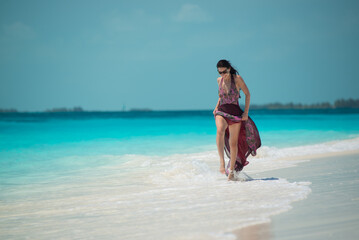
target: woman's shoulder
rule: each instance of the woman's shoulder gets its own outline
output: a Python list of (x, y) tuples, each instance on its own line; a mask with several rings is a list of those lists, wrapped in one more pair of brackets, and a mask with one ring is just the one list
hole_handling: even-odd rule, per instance
[(237, 73), (235, 76), (236, 79), (242, 79), (241, 75)]
[(222, 77), (218, 77), (217, 80), (218, 86), (220, 84), (221, 78)]
[(238, 83), (242, 81), (244, 81), (242, 77), (238, 74), (236, 74), (235, 77), (235, 82)]
[(235, 84), (239, 92), (241, 90), (241, 86), (243, 86), (244, 81), (242, 77), (238, 74), (236, 74), (234, 78), (235, 80)]

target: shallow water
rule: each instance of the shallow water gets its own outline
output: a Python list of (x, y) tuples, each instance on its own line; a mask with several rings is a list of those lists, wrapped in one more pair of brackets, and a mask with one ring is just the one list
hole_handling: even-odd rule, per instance
[(291, 158), (316, 153), (350, 151), (358, 149), (359, 114), (257, 114), (252, 116), (261, 134), (263, 146), (259, 149), (256, 157), (250, 157), (250, 163), (244, 170), (249, 176), (242, 174), (237, 177), (245, 181), (228, 182), (225, 176), (218, 173), (218, 158), (215, 143), (215, 128), (213, 116), (200, 112), (190, 114), (169, 113), (132, 116), (93, 114), (89, 116), (72, 114), (64, 115), (27, 115), (1, 116), (0, 122), (0, 238), (61, 239), (75, 238), (100, 239), (234, 239), (233, 230), (250, 224), (269, 221), (270, 216), (290, 209), (292, 202), (306, 198), (311, 191), (309, 181), (290, 182), (281, 177), (263, 178), (261, 172), (292, 166), (307, 159), (287, 161)]

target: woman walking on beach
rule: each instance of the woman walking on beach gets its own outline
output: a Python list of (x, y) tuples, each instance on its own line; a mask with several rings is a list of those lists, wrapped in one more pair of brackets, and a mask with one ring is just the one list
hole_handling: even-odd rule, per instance
[[(261, 143), (258, 131), (254, 123), (248, 115), (250, 100), (250, 93), (244, 81), (237, 71), (231, 65), (229, 61), (225, 60), (220, 60), (217, 64), (217, 69), (220, 76), (217, 80), (219, 88), (219, 98), (216, 106), (213, 112), (215, 119), (217, 130), (217, 135), (216, 139), (218, 151), (220, 159), (220, 172), (228, 174), (228, 180), (234, 180), (234, 171), (241, 171), (249, 162), (246, 160), (249, 154), (256, 155), (256, 150), (260, 147)], [(245, 107), (244, 111), (239, 107), (238, 98), (240, 98), (240, 90), (242, 90), (245, 95)], [(225, 169), (224, 150), (230, 160), (228, 163), (227, 169)]]

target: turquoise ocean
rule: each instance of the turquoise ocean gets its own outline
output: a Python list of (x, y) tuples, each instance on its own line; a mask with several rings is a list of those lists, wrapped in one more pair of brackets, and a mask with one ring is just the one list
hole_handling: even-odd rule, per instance
[(329, 110), (251, 110), (250, 115), (256, 124), (263, 143), (256, 157), (249, 157), (250, 163), (241, 174), (247, 181), (227, 182), (226, 177), (218, 173), (219, 164), (216, 146), (216, 129), (212, 111), (166, 111), (130, 112), (0, 113), (0, 239), (7, 239), (154, 239), (235, 239), (231, 231), (249, 225), (269, 221), (270, 216), (289, 210), (292, 202), (305, 199), (311, 191), (309, 181), (291, 183), (277, 175), (268, 180), (260, 178), (261, 172), (291, 166), (308, 160), (307, 155), (359, 150), (359, 111), (350, 109), (333, 109)]

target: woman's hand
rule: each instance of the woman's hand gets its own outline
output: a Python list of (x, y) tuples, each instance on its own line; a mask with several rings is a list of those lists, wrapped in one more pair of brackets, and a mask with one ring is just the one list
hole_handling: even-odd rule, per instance
[(218, 109), (216, 107), (213, 112), (213, 115), (215, 115)]
[(242, 117), (242, 121), (247, 121), (248, 119), (248, 113), (244, 112), (243, 111)]

